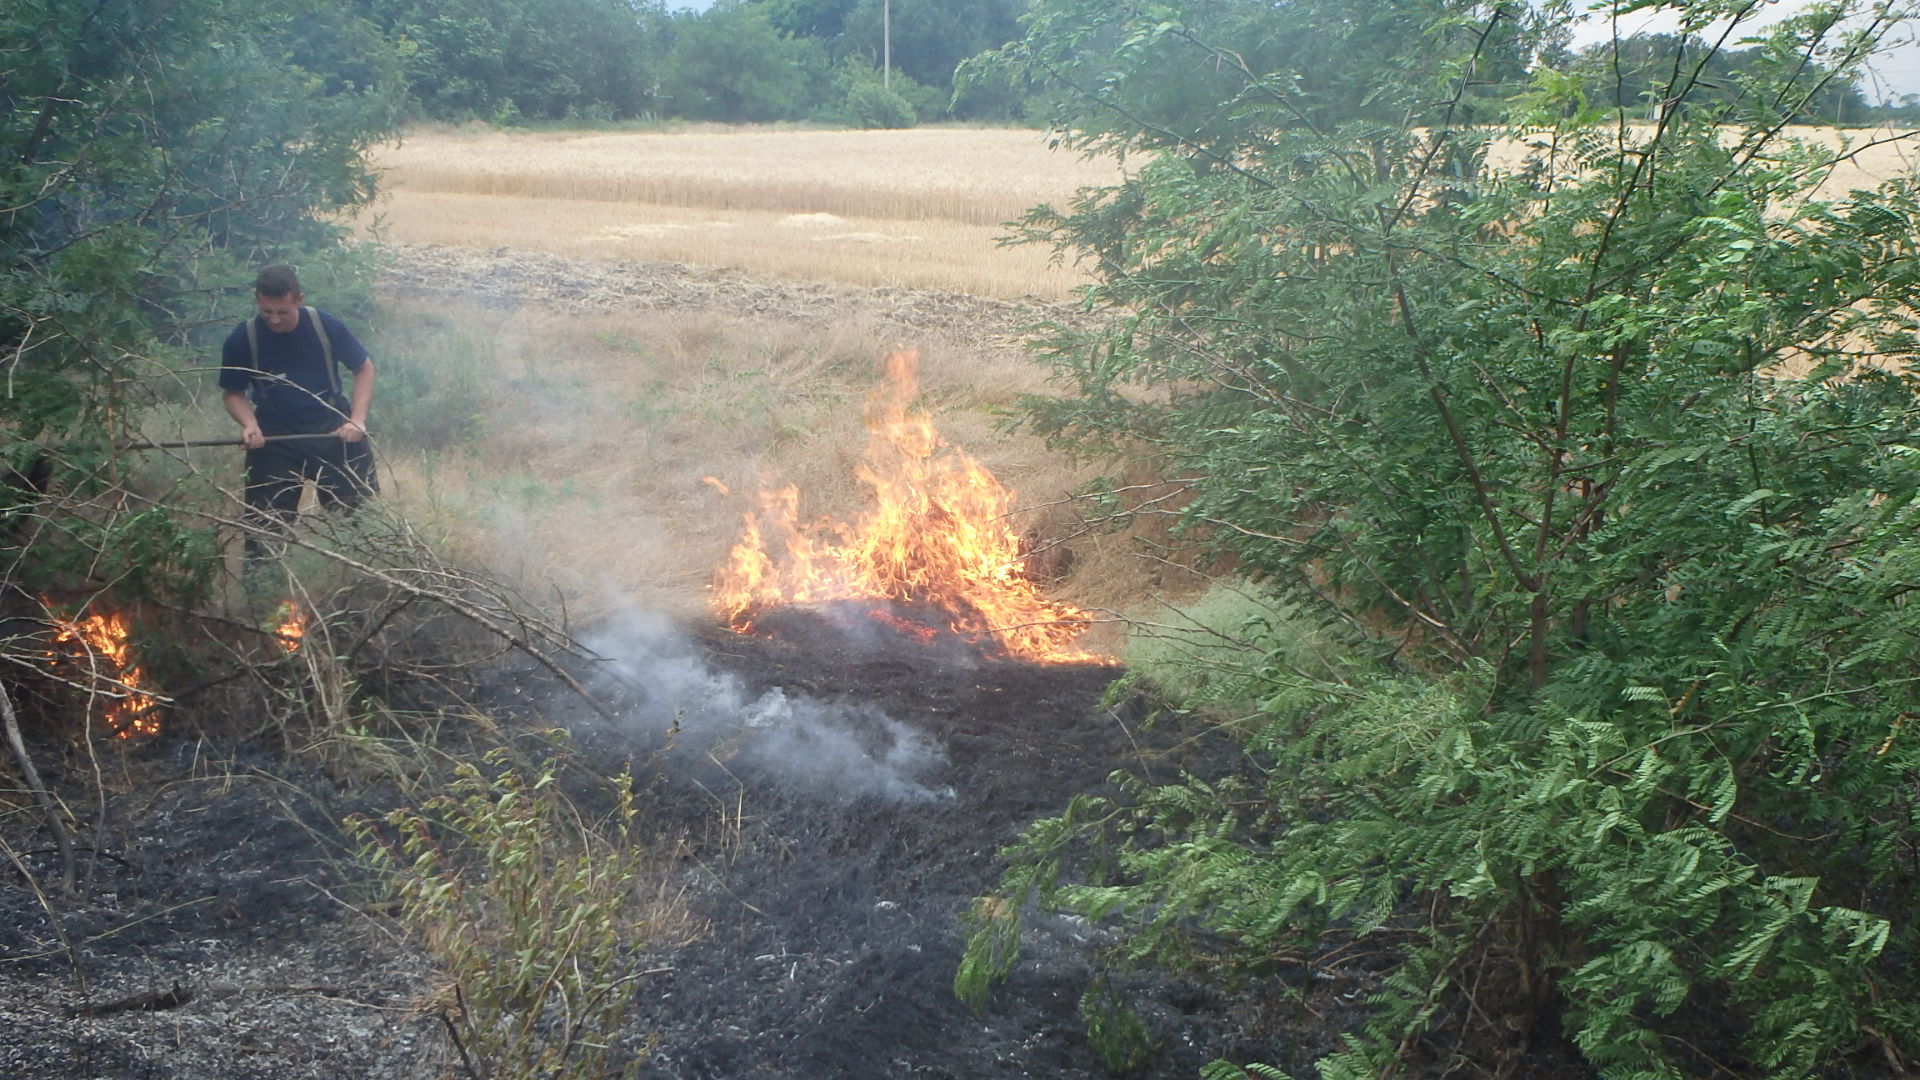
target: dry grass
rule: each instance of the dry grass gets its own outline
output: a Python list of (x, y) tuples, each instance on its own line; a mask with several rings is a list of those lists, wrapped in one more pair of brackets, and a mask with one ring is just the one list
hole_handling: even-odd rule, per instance
[[(1911, 174), (1920, 163), (1920, 132), (1902, 128), (1849, 129), (1793, 125), (1782, 132), (1788, 139), (1815, 147), (1851, 151), (1850, 155), (1836, 164), (1811, 195), (1819, 199), (1841, 198), (1853, 189), (1870, 189), (1894, 177)], [(1488, 160), (1497, 167), (1514, 168), (1533, 151), (1519, 141), (1502, 141), (1491, 146)], [(1652, 133), (1649, 125), (1630, 125), (1627, 138), (1632, 141), (1644, 140)], [(1725, 137), (1730, 141), (1734, 136), (1730, 130)]]
[(1117, 165), (1049, 149), (1037, 131), (989, 129), (931, 129), (873, 132), (742, 129), (639, 134), (442, 131), (416, 133), (379, 155), (389, 193), (377, 209), (394, 241), (540, 249), (571, 255), (685, 262), (805, 280), (829, 280), (858, 285), (941, 289), (995, 297), (1063, 297), (1087, 279), (1071, 267), (1054, 267), (1045, 250), (1001, 248), (1003, 225), (1039, 203), (1063, 204), (1082, 186), (1110, 183), (1120, 175)]
[[(690, 130), (671, 133), (512, 133), (467, 129), (419, 131), (379, 155), (388, 190), (377, 210), (391, 239), (401, 242), (544, 250), (571, 256), (681, 262), (800, 280), (946, 290), (991, 297), (1065, 298), (1088, 277), (1074, 266), (1058, 266), (1044, 249), (1000, 246), (1006, 223), (1038, 204), (1064, 205), (1080, 187), (1111, 183), (1122, 174), (1118, 165), (1048, 148), (1043, 135), (1027, 130), (941, 129), (866, 132), (771, 129)], [(1819, 193), (1838, 196), (1910, 169), (1915, 144), (1900, 140), (1871, 146), (1836, 168)], [(1788, 133), (1816, 143), (1864, 145), (1894, 132), (1797, 128)], [(1495, 147), (1495, 161), (1517, 161), (1519, 146)]]
[(1072, 268), (1053, 265), (1048, 251), (1031, 247), (1003, 249), (996, 246), (999, 229), (937, 221), (910, 221), (753, 211), (721, 211), (563, 199), (542, 199), (464, 194), (418, 194), (402, 189), (383, 200), (391, 238), (405, 242), (447, 244), (479, 248), (535, 248), (572, 256), (672, 262), (734, 269), (793, 280), (823, 280), (863, 286), (933, 289), (985, 296), (1063, 298), (1087, 279)]
[[(853, 517), (866, 494), (853, 475), (866, 441), (862, 409), (891, 342), (878, 327), (846, 322), (821, 329), (791, 322), (711, 313), (633, 312), (592, 319), (534, 309), (515, 311), (395, 301), (390, 363), (429, 362), (424, 351), (453, 348), (479, 366), (486, 418), (483, 437), (458, 454), (385, 453), (386, 489), (408, 514), (457, 539), (457, 555), (510, 574), (537, 600), (563, 596), (571, 617), (588, 622), (626, 605), (684, 615), (704, 613), (706, 585), (733, 545), (754, 492), (773, 485), (797, 484), (805, 514)], [(937, 337), (921, 341), (922, 404), (933, 412), (944, 439), (969, 451), (1030, 505), (1059, 501), (1086, 476), (1032, 439), (998, 432), (992, 411), (1020, 392), (1043, 389), (1043, 371), (1018, 350)], [(1065, 515), (1044, 509), (1023, 517), (1024, 528), (1064, 529)], [(457, 342), (438, 330), (449, 317), (461, 327)]]

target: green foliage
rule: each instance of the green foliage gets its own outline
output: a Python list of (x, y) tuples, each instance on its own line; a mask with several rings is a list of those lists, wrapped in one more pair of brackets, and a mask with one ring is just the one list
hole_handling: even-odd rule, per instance
[[(1698, 35), (1652, 34), (1634, 34), (1612, 43), (1590, 46), (1573, 57), (1567, 71), (1580, 81), (1586, 100), (1645, 116), (1655, 116), (1666, 101), (1684, 108), (1723, 109), (1736, 100), (1751, 82), (1756, 69), (1774, 62), (1764, 48), (1714, 48)], [(1796, 122), (1833, 124), (1865, 121), (1872, 111), (1852, 78), (1839, 78), (1814, 61), (1797, 78), (1812, 91), (1793, 113)]]
[(901, 95), (881, 86), (878, 82), (861, 80), (848, 88), (842, 119), (849, 126), (866, 129), (894, 129), (912, 127), (918, 122), (915, 110)]
[(1156, 1048), (1145, 1025), (1129, 1006), (1123, 996), (1113, 991), (1104, 980), (1096, 979), (1083, 994), (1079, 1004), (1079, 1010), (1091, 1041), (1108, 1069), (1115, 1074), (1128, 1072), (1145, 1064)]
[[(1019, 38), (1018, 20), (1025, 6), (1011, 0), (890, 0), (892, 68), (924, 85), (950, 87), (955, 68), (967, 58)], [(852, 55), (861, 56), (877, 68), (882, 61), (883, 7), (881, 0), (862, 0), (849, 6), (841, 45)]]
[[(1187, 708), (1207, 708), (1226, 718), (1268, 709), (1274, 696), (1299, 691), (1316, 692), (1315, 688), (1352, 670), (1353, 665), (1339, 636), (1319, 626), (1292, 607), (1276, 603), (1249, 584), (1217, 583), (1198, 599), (1177, 610), (1132, 619), (1122, 657), (1128, 668), (1127, 689), (1144, 683)], [(1284, 671), (1283, 682), (1258, 676), (1268, 666)]]
[(629, 908), (642, 867), (630, 833), (634, 813), (628, 777), (613, 778), (616, 802), (605, 833), (579, 823), (555, 786), (559, 766), (550, 760), (530, 779), (510, 766), (505, 752), (494, 751), (483, 768), (462, 763), (449, 790), (414, 809), (393, 810), (380, 822), (359, 816), (346, 822), (365, 860), (400, 904), (401, 917), (449, 972), (452, 997), (442, 1008), (470, 1066), (500, 1080), (565, 1080), (637, 1075), (643, 1060), (633, 1056), (621, 1065), (611, 1043), (631, 1002), (630, 980), (621, 970), (637, 929)]
[(670, 23), (670, 50), (663, 75), (662, 92), (673, 114), (684, 118), (738, 122), (762, 122), (798, 119), (808, 114), (810, 101), (818, 100), (828, 67), (822, 47), (814, 40), (785, 36), (774, 26), (762, 5), (738, 0), (722, 0), (704, 13), (678, 13)]
[[(969, 57), (1019, 37), (1018, 19), (1025, 5), (1013, 0), (887, 0), (891, 10), (891, 62), (894, 86), (924, 120), (949, 110), (934, 103), (950, 95), (956, 69)], [(819, 45), (818, 55), (838, 70), (851, 65), (877, 74), (888, 54), (882, 0), (760, 0), (755, 6), (764, 9), (772, 25), (781, 33)], [(975, 95), (958, 102), (953, 114), (964, 119), (1019, 117), (1019, 99), (1005, 95)], [(923, 102), (900, 83), (902, 75), (911, 81), (908, 86), (929, 89), (929, 101)], [(827, 104), (837, 104), (840, 94)]]
[(415, 109), (438, 119), (510, 122), (520, 119), (601, 121), (646, 116), (654, 111), (665, 15), (661, 3), (623, 0), (356, 0), (356, 8), (399, 45)]
[[(663, 0), (353, 0), (350, 9), (398, 55), (412, 115), (450, 121), (592, 124), (661, 117), (738, 122), (820, 119), (866, 126), (907, 127), (896, 106), (861, 88), (852, 102), (835, 74), (853, 67), (876, 73), (890, 54), (894, 88), (921, 119), (951, 113), (965, 119), (1020, 117), (1025, 103), (1017, 88), (1003, 83), (992, 92), (952, 96), (955, 69), (968, 57), (1017, 38), (1021, 0), (800, 0), (723, 0), (702, 10), (667, 11)], [(354, 79), (352, 48), (333, 51), (341, 66), (315, 68), (330, 78)]]
[(1251, 1063), (1243, 1067), (1224, 1061), (1215, 1061), (1202, 1068), (1200, 1073), (1202, 1080), (1291, 1080), (1290, 1076), (1283, 1071), (1264, 1064)]
[(383, 443), (433, 452), (473, 444), (484, 438), (499, 379), (499, 342), (475, 331), (463, 321), (427, 312), (413, 311), (381, 328), (380, 395), (377, 415)]
[[(1520, 64), (1559, 35), (1520, 7), (1446, 3), (1273, 5), (1221, 0), (1144, 7), (1047, 0), (1002, 63), (1052, 82), (1060, 141), (1089, 150), (1152, 151), (1127, 183), (1030, 216), (1024, 232), (1098, 268), (1089, 303), (1122, 313), (1105, 328), (1055, 338), (1051, 358), (1076, 396), (1030, 403), (1033, 425), (1064, 446), (1140, 457), (1164, 475), (1193, 477), (1187, 532), (1390, 668), (1304, 670), (1284, 628), (1166, 681), (1191, 703), (1236, 702), (1255, 726), (1246, 776), (1131, 785), (1124, 802), (1079, 799), (1017, 844), (1000, 896), (978, 908), (959, 988), (973, 996), (1012, 962), (1019, 914), (1034, 903), (1111, 920), (1130, 934), (1114, 962), (1183, 962), (1197, 932), (1232, 943), (1224, 966), (1257, 972), (1276, 955), (1310, 955), (1325, 934), (1377, 938), (1400, 955), (1367, 1025), (1321, 1074), (1375, 1076), (1432, 1028), (1559, 1015), (1572, 1042), (1604, 1076), (1689, 1076), (1708, 1067), (1678, 1034), (1702, 1023), (1736, 1034), (1750, 1073), (1797, 1077), (1862, 1047), (1920, 1051), (1913, 1000), (1919, 768), (1914, 529), (1920, 522), (1920, 383), (1906, 366), (1920, 330), (1920, 182), (1901, 176), (1870, 191), (1811, 197), (1841, 152), (1782, 139), (1780, 129), (1855, 65), (1886, 21), (1841, 33), (1833, 9), (1812, 9), (1757, 38), (1728, 85), (1637, 130), (1592, 105), (1578, 79), (1541, 64), (1521, 89)], [(1530, 989), (1464, 1006), (1455, 986), (1493, 966)], [(1485, 147), (1498, 134), (1534, 145), (1532, 165), (1489, 169)], [(1513, 97), (1513, 127), (1483, 126), (1501, 95)], [(1734, 10), (1700, 3), (1681, 12), (1699, 22)]]
[[(337, 214), (370, 200), (374, 184), (361, 153), (392, 130), (399, 102), (396, 57), (365, 22), (316, 0), (253, 3), (207, 0), (162, 4), (28, 0), (0, 13), (0, 52), (9, 59), (0, 92), (0, 206), (0, 346), (7, 392), (0, 396), (0, 421), (13, 463), (43, 458), (56, 464), (53, 487), (80, 498), (119, 481), (127, 467), (111, 453), (156, 402), (177, 393), (182, 367), (205, 364), (185, 349), (249, 281), (254, 265), (272, 259), (303, 262), (338, 236)], [(10, 575), (115, 583), (136, 595), (191, 591), (207, 548), (159, 512), (135, 513), (104, 503), (95, 514), (38, 532), (33, 558), (9, 560)]]

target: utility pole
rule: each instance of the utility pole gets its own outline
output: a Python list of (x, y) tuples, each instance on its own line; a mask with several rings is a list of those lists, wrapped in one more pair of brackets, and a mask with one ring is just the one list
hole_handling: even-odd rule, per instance
[(890, 23), (890, 0), (883, 0), (883, 89), (890, 89), (891, 50), (890, 45), (891, 32)]

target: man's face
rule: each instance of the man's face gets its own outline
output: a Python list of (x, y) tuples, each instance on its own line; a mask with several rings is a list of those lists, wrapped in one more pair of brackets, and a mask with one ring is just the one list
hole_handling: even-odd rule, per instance
[(256, 305), (262, 319), (271, 331), (283, 334), (291, 332), (296, 329), (299, 323), (302, 294), (294, 293), (277, 297), (256, 293)]

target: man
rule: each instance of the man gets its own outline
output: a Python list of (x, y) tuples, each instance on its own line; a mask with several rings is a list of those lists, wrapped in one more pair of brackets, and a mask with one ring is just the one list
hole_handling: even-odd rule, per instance
[[(240, 323), (225, 341), (219, 380), (226, 409), (241, 427), (246, 453), (246, 499), (250, 521), (264, 528), (284, 531), (296, 515), (304, 481), (314, 480), (322, 506), (351, 509), (379, 489), (366, 424), (374, 387), (374, 365), (363, 346), (339, 318), (306, 305), (296, 273), (287, 266), (264, 267), (255, 282), (256, 317)], [(342, 392), (336, 364), (351, 373), (350, 396)], [(248, 537), (248, 555), (257, 558), (262, 552), (255, 538)], [(299, 435), (315, 437), (282, 439), (273, 437)]]

